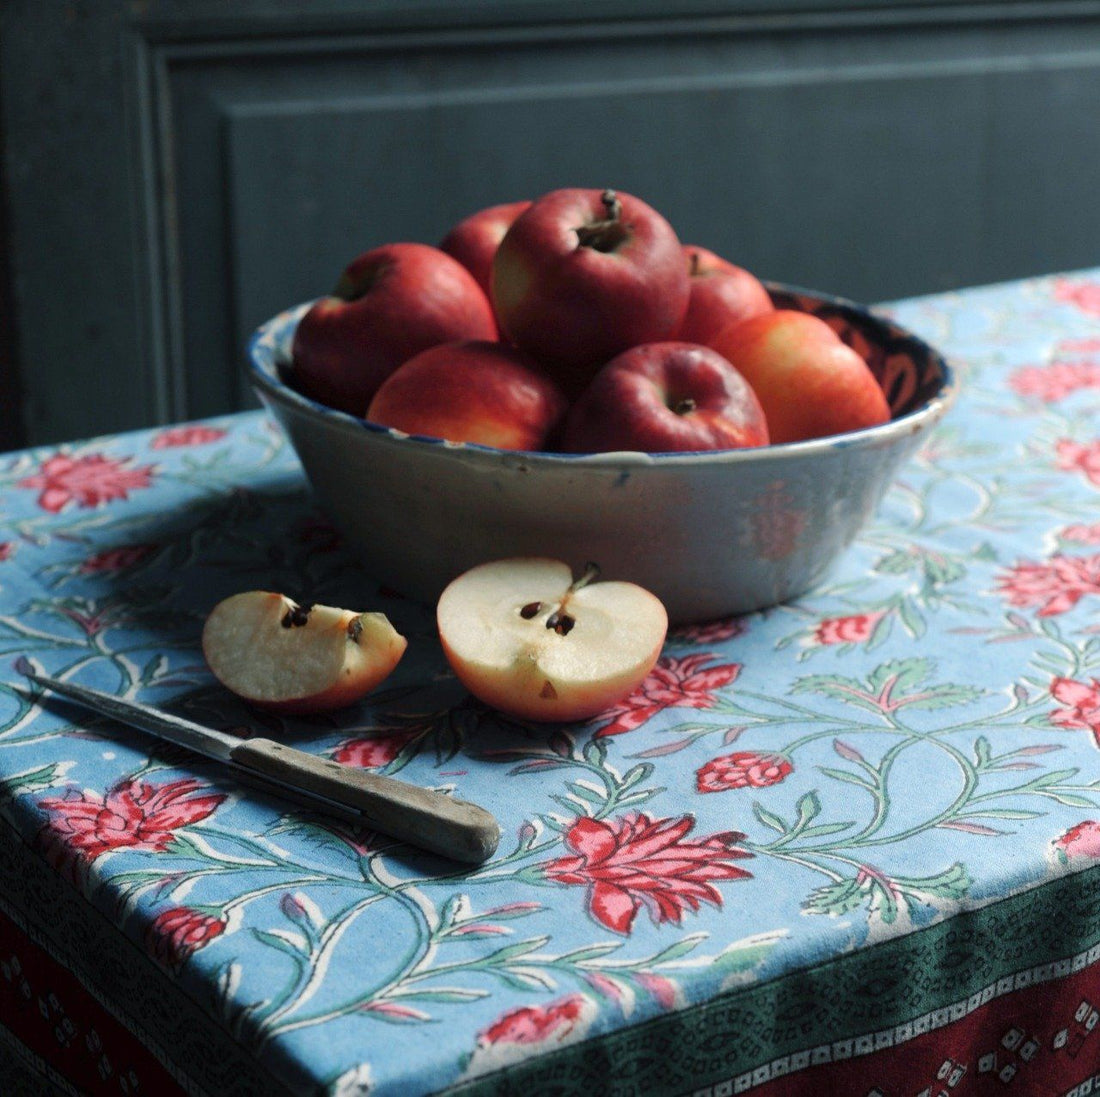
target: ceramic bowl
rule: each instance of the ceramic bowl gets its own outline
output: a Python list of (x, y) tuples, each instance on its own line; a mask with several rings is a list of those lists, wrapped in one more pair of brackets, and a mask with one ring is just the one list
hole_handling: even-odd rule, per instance
[(818, 314), (865, 357), (890, 401), (892, 420), (880, 426), (822, 439), (741, 450), (671, 454), (617, 453), (590, 455), (514, 452), (406, 435), (327, 408), (295, 392), (284, 380), (295, 326), (309, 303), (285, 311), (263, 325), (248, 344), (252, 383), (288, 436), (321, 505), (378, 581), (431, 605), (449, 580), (479, 562), (518, 554), (561, 558), (579, 572), (588, 560), (599, 564), (603, 577), (636, 581), (662, 598), (674, 623), (698, 622), (752, 611), (794, 598), (816, 585), (863, 526), (903, 462), (950, 406), (957, 389), (950, 368), (936, 351), (910, 332), (852, 302), (792, 287), (768, 284), (777, 305)]

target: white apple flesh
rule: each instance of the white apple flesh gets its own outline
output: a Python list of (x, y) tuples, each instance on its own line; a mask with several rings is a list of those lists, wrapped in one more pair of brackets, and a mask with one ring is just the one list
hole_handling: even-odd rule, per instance
[(636, 584), (619, 581), (594, 582), (592, 569), (575, 582), (570, 568), (563, 562), (542, 558), (510, 558), (479, 565), (459, 576), (443, 591), (437, 606), (437, 623), (444, 652), (459, 681), (478, 699), (506, 714), (533, 721), (579, 721), (597, 715), (635, 690), (655, 665), (667, 633), (668, 617), (659, 598)]
[(325, 711), (349, 705), (367, 694), (393, 672), (408, 644), (382, 613), (360, 613), (324, 605), (302, 606), (281, 594), (265, 591), (251, 591), (234, 595), (217, 604), (205, 622), (202, 638), (203, 654), (213, 674), (227, 689), (259, 707), (289, 713), (308, 713)]

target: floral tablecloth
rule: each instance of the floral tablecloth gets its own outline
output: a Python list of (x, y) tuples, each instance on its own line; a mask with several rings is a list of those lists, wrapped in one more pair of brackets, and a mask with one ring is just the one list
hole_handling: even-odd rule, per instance
[[(0, 1072), (8, 1093), (199, 1094), (707, 1094), (1084, 1094), (1100, 1090), (1100, 391), (1100, 272), (1084, 272), (902, 302), (887, 310), (945, 352), (961, 375), (963, 396), (822, 587), (788, 606), (674, 632), (652, 676), (624, 703), (585, 724), (538, 727), (504, 719), (471, 699), (446, 669), (430, 612), (366, 576), (312, 503), (293, 454), (261, 412), (0, 456)], [(484, 867), (465, 868), (298, 810), (239, 785), (214, 764), (19, 688), (27, 666), (174, 709), (204, 723), (274, 736), (321, 755), (435, 787), (490, 807), (503, 825), (501, 849)], [(216, 686), (197, 646), (204, 614), (228, 593), (262, 587), (315, 601), (386, 611), (411, 644), (395, 675), (365, 703), (327, 717), (280, 719), (253, 713)]]

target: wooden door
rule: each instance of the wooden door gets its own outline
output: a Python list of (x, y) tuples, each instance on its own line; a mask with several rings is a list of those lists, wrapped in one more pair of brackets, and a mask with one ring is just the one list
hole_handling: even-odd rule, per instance
[(476, 0), (461, 4), (432, 0), (155, 0), (9, 1), (0, 6), (0, 102), (4, 110), (13, 320), (7, 339), (19, 366), (26, 440), (37, 442), (216, 414), (253, 403), (241, 366), (244, 342), (255, 325), (284, 306), (326, 292), (353, 254), (391, 238), (436, 242), (455, 219), (484, 204), (534, 195), (560, 185), (612, 186), (635, 193), (666, 213), (685, 241), (704, 244), (762, 275), (871, 301), (1096, 264), (1100, 254), (1095, 182), (1100, 156), (1100, 2), (992, 4), (936, 0), (585, 0)]

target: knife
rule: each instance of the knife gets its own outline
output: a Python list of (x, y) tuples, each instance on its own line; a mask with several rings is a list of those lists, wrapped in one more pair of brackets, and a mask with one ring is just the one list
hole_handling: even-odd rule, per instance
[(465, 862), (481, 863), (494, 854), (500, 837), (499, 825), (490, 813), (478, 805), (391, 778), (357, 769), (263, 738), (246, 739), (199, 724), (142, 703), (74, 683), (24, 670), (23, 674), (32, 681), (101, 714), (225, 764), (249, 782), (255, 782), (299, 804), (355, 822), (431, 852)]

